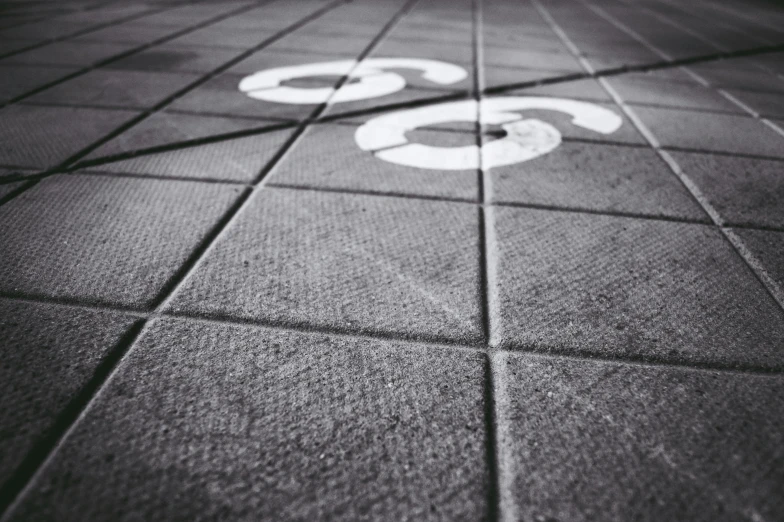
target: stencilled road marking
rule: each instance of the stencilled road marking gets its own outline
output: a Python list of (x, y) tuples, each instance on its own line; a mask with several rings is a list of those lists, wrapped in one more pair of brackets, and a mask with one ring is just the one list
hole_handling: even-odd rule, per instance
[[(404, 58), (372, 58), (358, 62), (354, 60), (344, 60), (275, 68), (257, 72), (241, 80), (238, 89), (252, 98), (270, 102), (289, 104), (315, 104), (326, 103), (333, 104), (374, 98), (392, 94), (405, 88), (406, 84), (405, 78), (399, 74), (384, 69), (408, 69), (421, 71), (424, 79), (437, 84), (447, 85), (459, 82), (467, 77), (465, 69), (456, 65), (435, 60)], [(347, 76), (349, 81), (336, 92), (334, 87), (303, 88), (280, 85), (285, 81), (310, 77)]]
[[(401, 165), (434, 170), (457, 170), (498, 167), (527, 161), (547, 153), (559, 146), (561, 142), (561, 134), (555, 127), (537, 119), (525, 119), (517, 112), (532, 109), (543, 109), (566, 113), (572, 116), (572, 124), (603, 134), (615, 132), (622, 124), (621, 118), (609, 109), (587, 102), (558, 98), (536, 97), (500, 97), (482, 100), (477, 111), (477, 102), (473, 100), (454, 102), (395, 112), (372, 119), (360, 127), (355, 134), (355, 141), (362, 150), (373, 152), (380, 159)], [(477, 114), (481, 114), (481, 123), (501, 125), (506, 132), (506, 136), (480, 147), (473, 145), (458, 147), (438, 147), (408, 142), (405, 134), (418, 128), (451, 122), (476, 122)]]
[[(572, 124), (602, 134), (612, 134), (622, 125), (622, 119), (611, 110), (592, 103), (562, 98), (521, 96), (510, 96), (453, 102), (394, 112), (374, 118), (357, 129), (354, 139), (361, 150), (372, 152), (379, 159), (401, 165), (432, 170), (458, 170), (499, 167), (524, 162), (548, 153), (558, 147), (562, 140), (561, 133), (552, 125), (535, 118), (525, 119), (520, 112), (541, 109), (572, 115)], [(255, 99), (283, 104), (333, 104), (375, 98), (395, 93), (405, 88), (406, 78), (389, 69), (408, 69), (421, 71), (423, 78), (434, 83), (445, 85), (456, 83), (468, 77), (465, 69), (456, 65), (435, 60), (408, 58), (371, 58), (359, 62), (353, 59), (274, 68), (258, 72), (244, 78), (239, 85), (240, 91)], [(482, 146), (440, 147), (408, 142), (405, 133), (424, 127), (451, 122), (476, 122), (479, 116), (482, 125), (500, 125), (506, 134), (503, 138), (492, 141)], [(337, 90), (333, 87), (304, 88), (281, 85), (285, 81), (296, 79), (347, 75), (349, 81)]]

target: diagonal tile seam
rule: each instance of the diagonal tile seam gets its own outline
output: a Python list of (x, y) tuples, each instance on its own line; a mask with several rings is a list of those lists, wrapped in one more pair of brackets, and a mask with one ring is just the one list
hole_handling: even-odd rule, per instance
[[(731, 231), (726, 222), (697, 185), (680, 167), (671, 155), (663, 149), (657, 139), (631, 108), (604, 78), (596, 79), (644, 137), (651, 147), (667, 165), (693, 198), (710, 217), (714, 225), (718, 229), (782, 311), (784, 311), (784, 291), (745, 245), (737, 234)], [(577, 54), (575, 45), (539, 0), (531, 0), (539, 12), (587, 71), (592, 71), (591, 65)], [(577, 0), (601, 18), (633, 37), (660, 55), (667, 55), (651, 44), (645, 39), (600, 8), (591, 5), (585, 0)]]
[[(147, 331), (150, 325), (149, 319), (155, 314), (160, 314), (181, 285), (211, 250), (226, 229), (250, 202), (253, 194), (263, 190), (265, 176), (303, 133), (308, 124), (303, 122), (254, 181), (253, 187), (245, 190), (168, 282), (154, 301), (154, 312), (139, 319), (131, 328), (124, 339), (111, 350), (86, 387), (82, 389), (74, 400), (58, 420), (58, 424), (46, 438), (38, 443), (23, 462), (24, 466), (16, 471), (8, 483), (8, 488), (0, 492), (0, 521), (5, 521), (46, 468), (105, 387), (113, 378), (139, 338)], [(380, 41), (411, 9), (420, 0), (406, 0), (401, 7), (382, 28), (358, 57), (354, 69), (365, 58)], [(320, 114), (328, 106), (326, 102), (314, 109), (313, 116)], [(335, 92), (346, 82), (351, 71), (337, 82)]]
[(53, 87), (123, 59), (203, 28), (231, 17), (267, 4), (273, 0), (254, 0), (254, 2), (229, 11), (198, 23), (175, 31), (165, 36), (116, 54), (85, 67), (79, 69), (70, 74), (24, 93), (0, 104), (0, 108), (15, 104)]
[[(171, 103), (242, 60), (278, 40), (282, 38), (339, 6), (352, 0), (334, 0), (264, 40), (255, 46), (240, 54), (197, 79), (171, 95), (151, 108), (144, 111), (95, 142), (77, 152), (56, 166), (42, 171), (34, 175), (27, 176), (28, 179), (33, 178), (33, 183), (25, 186), (25, 190), (14, 192), (14, 198), (32, 187), (40, 180), (51, 175), (72, 171), (72, 166), (95, 149), (156, 113), (162, 110)], [(6, 203), (13, 198), (5, 198), (0, 204)]]
[[(48, 45), (64, 41), (96, 31), (148, 16), (150, 16), (167, 11), (176, 9), (188, 4), (184, 3), (182, 4), (175, 4), (160, 8), (138, 13), (102, 24), (95, 25), (82, 30), (59, 37), (47, 40), (19, 49), (0, 55), (0, 59), (12, 56)], [(17, 27), (22, 27), (27, 24), (23, 24)], [(61, 13), (50, 18), (61, 15)]]

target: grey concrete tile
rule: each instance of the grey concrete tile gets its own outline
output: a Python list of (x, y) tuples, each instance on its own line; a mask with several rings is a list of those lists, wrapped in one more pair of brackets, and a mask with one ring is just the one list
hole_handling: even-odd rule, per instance
[[(310, 127), (291, 150), (269, 175), (268, 182), (307, 187), (317, 187), (385, 193), (450, 197), (475, 200), (478, 196), (478, 179), (476, 168), (459, 171), (431, 170), (398, 165), (375, 157), (372, 153), (360, 150), (354, 138), (357, 127), (347, 125), (319, 124)], [(411, 142), (441, 147), (474, 145), (476, 141), (475, 133), (459, 133), (439, 131), (414, 131), (406, 134)]]
[(75, 72), (78, 68), (70, 67), (42, 67), (23, 65), (0, 65), (0, 75), (2, 75), (2, 81), (0, 81), (0, 102), (5, 102), (28, 93), (67, 76)]
[(713, 63), (699, 64), (687, 67), (713, 86), (748, 91), (759, 91), (776, 93), (780, 96), (784, 95), (784, 78), (758, 68), (753, 69), (745, 67), (734, 67), (724, 61)]
[(499, 52), (487, 53), (483, 56), (485, 66), (492, 67), (526, 68), (571, 72), (582, 72), (583, 68), (580, 64), (571, 54), (563, 53), (540, 52), (534, 51), (520, 50), (518, 51), (511, 51), (503, 53)]
[(2, 38), (0, 41), (0, 55), (4, 55), (24, 49), (38, 44), (40, 41), (33, 39), (18, 39)]
[(235, 49), (239, 50), (248, 49), (261, 43), (275, 33), (269, 30), (249, 29), (235, 28), (231, 30), (227, 30), (208, 26), (188, 33), (166, 42), (181, 47), (192, 46), (214, 48)]
[(734, 233), (740, 237), (745, 245), (762, 265), (764, 269), (773, 280), (782, 288), (784, 288), (784, 266), (781, 261), (784, 255), (784, 232), (746, 229), (734, 229)]
[(71, 35), (90, 28), (96, 24), (90, 22), (78, 23), (70, 21), (59, 21), (53, 20), (45, 20), (29, 23), (6, 29), (0, 32), (0, 38), (17, 39), (33, 39), (41, 41), (46, 41)]
[(730, 225), (746, 225), (784, 228), (784, 180), (780, 174), (784, 169), (784, 162), (780, 161), (695, 153), (676, 152), (672, 151), (671, 155), (688, 177), (694, 181), (710, 203)]
[(4, 361), (0, 368), (0, 385), (4, 406), (0, 411), (0, 442), (4, 450), (0, 453), (0, 485), (6, 484), (32, 448), (40, 439), (50, 434), (57, 417), (92, 377), (97, 367), (133, 322), (132, 318), (109, 312), (91, 311), (41, 304), (32, 304), (0, 299), (0, 355)]
[[(535, 119), (552, 124), (565, 138), (573, 138), (591, 141), (623, 143), (628, 144), (647, 144), (644, 139), (625, 115), (614, 103), (590, 102), (595, 105), (609, 110), (621, 118), (622, 124), (617, 130), (610, 134), (602, 134), (572, 123), (572, 116), (563, 112), (541, 109), (529, 109), (518, 112), (526, 119)], [(485, 127), (485, 132), (493, 133), (504, 132), (499, 125), (490, 125)], [(526, 91), (520, 90), (521, 94)]]
[(784, 81), (781, 81), (782, 87), (781, 92), (774, 93), (762, 92), (757, 92), (735, 89), (728, 89), (729, 93), (763, 117), (784, 118)]
[(737, 115), (685, 111), (681, 109), (670, 109), (634, 106), (633, 110), (658, 139), (662, 146), (668, 146), (729, 153), (735, 153), (779, 157), (784, 157), (784, 138), (754, 118)]
[(446, 43), (427, 41), (414, 41), (384, 40), (370, 53), (370, 57), (391, 57), (420, 58), (444, 61), (458, 65), (469, 66), (473, 65), (473, 52), (471, 44), (466, 44), (458, 42)]
[(289, 129), (241, 138), (135, 157), (125, 160), (99, 165), (89, 170), (108, 172), (131, 173), (199, 179), (217, 179), (231, 181), (251, 182), (259, 175), (262, 169), (274, 156), (294, 130)]
[[(272, 50), (266, 48), (233, 65), (228, 72), (233, 73), (240, 73), (248, 75), (264, 70), (281, 67), (295, 66), (350, 59), (355, 58), (352, 56), (347, 56), (337, 53), (329, 53), (325, 51), (318, 54), (295, 50)], [(340, 77), (332, 77), (332, 85)], [(288, 85), (291, 83), (285, 82), (284, 84)]]
[(696, 521), (776, 520), (784, 508), (782, 491), (782, 432), (784, 380), (777, 376), (726, 373), (513, 355), (500, 355), (494, 362), (497, 373), (499, 440), (504, 520), (629, 521), (691, 520)]
[[(546, 37), (512, 33), (505, 33), (500, 35), (482, 39), (483, 51), (484, 58), (491, 57), (489, 62), (497, 62), (504, 55), (508, 53), (518, 53), (522, 51), (529, 51), (553, 53), (568, 53), (568, 50), (557, 36)], [(513, 54), (510, 58), (514, 59)]]
[(180, 30), (175, 27), (153, 25), (142, 19), (143, 20), (135, 20), (93, 31), (76, 37), (73, 41), (99, 42), (122, 42), (138, 44), (146, 44), (171, 35)]
[(566, 75), (571, 74), (570, 72), (535, 69), (509, 68), (504, 67), (486, 66), (483, 70), (483, 76), (485, 87), (496, 87), (525, 82), (531, 82), (560, 77)]
[(355, 331), (383, 332), (414, 338), (434, 338), (476, 342), (481, 338), (479, 292), (478, 217), (476, 207), (468, 204), (267, 188), (259, 194), (175, 295), (169, 309), (177, 312)]
[(526, 209), (494, 208), (497, 252), (495, 291), (498, 295), (491, 322), (494, 339), (503, 346), (611, 357), (778, 368), (784, 367), (784, 353), (779, 349), (784, 341), (784, 313), (717, 229), (705, 225)]
[(171, 72), (178, 71), (182, 72), (205, 73), (213, 71), (238, 55), (242, 51), (229, 49), (189, 47), (172, 45), (160, 45), (129, 56), (107, 66), (113, 69), (163, 71)]
[(133, 44), (122, 43), (65, 41), (54, 43), (16, 54), (3, 60), (2, 64), (11, 63), (33, 65), (78, 66), (89, 66), (132, 49)]
[(96, 303), (108, 303), (136, 307), (148, 306), (238, 196), (241, 188), (199, 183), (76, 175), (60, 175), (46, 179), (0, 208), (0, 242), (8, 247), (0, 251), (0, 293), (45, 297)]
[(17, 105), (0, 109), (0, 163), (22, 167), (41, 168), (51, 167), (65, 160), (103, 137), (137, 114), (131, 111), (78, 108), (25, 106)]
[(539, 95), (544, 96), (588, 100), (593, 100), (605, 102), (613, 102), (612, 98), (604, 89), (599, 82), (591, 78), (584, 79), (552, 84), (548, 84), (520, 89), (508, 91), (503, 94), (506, 96), (513, 96)]
[(300, 119), (308, 117), (318, 105), (298, 105), (279, 103), (274, 103), (252, 98), (239, 90), (239, 84), (248, 74), (223, 73), (208, 81), (174, 101), (169, 107), (175, 110), (189, 111), (207, 114), (247, 117)]
[(362, 35), (355, 36), (349, 34), (339, 35), (302, 35), (295, 33), (270, 44), (267, 48), (272, 52), (291, 50), (312, 53), (317, 56), (321, 54), (339, 54), (345, 59), (356, 58), (371, 42), (374, 37)]
[(677, 83), (652, 79), (648, 76), (639, 76), (635, 74), (628, 74), (620, 76), (607, 78), (608, 83), (612, 86), (624, 101), (628, 103), (710, 110), (746, 114), (743, 110), (713, 89), (700, 85), (695, 82), (691, 84)]
[(343, 338), (247, 327), (161, 320), (143, 336), (117, 374), (11, 516), (10, 520), (126, 520), (140, 515), (150, 519), (249, 520), (484, 520), (487, 516), (486, 498), (490, 480), (485, 457), (483, 361), (480, 353), (445, 351), (431, 346)]
[(18, 181), (20, 182), (15, 182), (0, 184), (0, 200), (5, 197), (12, 193), (16, 190), (20, 188), (24, 183), (23, 181)]
[(112, 107), (135, 108), (149, 108), (162, 101), (198, 78), (197, 74), (140, 71), (105, 69), (95, 69), (85, 74), (50, 88), (30, 98), (30, 102), (44, 102), (64, 104), (83, 104)]
[(26, 176), (26, 175), (33, 174), (37, 172), (35, 169), (13, 168), (9, 167), (0, 167), (0, 181), (7, 179)]
[(234, 118), (167, 112), (157, 112), (96, 149), (88, 155), (87, 159), (130, 152), (135, 150), (166, 145), (173, 143), (242, 130), (262, 128), (266, 126), (279, 124), (281, 122), (259, 119)]
[(488, 191), (492, 201), (572, 208), (707, 221), (708, 217), (654, 150), (621, 146), (565, 142), (549, 153), (524, 163), (494, 168), (489, 171), (491, 180)]

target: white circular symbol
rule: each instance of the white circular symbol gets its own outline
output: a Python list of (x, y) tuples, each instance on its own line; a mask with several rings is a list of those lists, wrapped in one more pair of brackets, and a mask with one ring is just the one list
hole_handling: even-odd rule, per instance
[[(278, 103), (295, 104), (316, 104), (327, 103), (332, 104), (374, 98), (394, 93), (403, 89), (406, 84), (405, 79), (398, 74), (384, 69), (410, 69), (422, 71), (422, 77), (429, 81), (444, 85), (455, 83), (467, 78), (467, 72), (461, 67), (449, 63), (433, 60), (401, 58), (371, 58), (358, 62), (354, 60), (345, 60), (276, 68), (257, 72), (241, 80), (238, 89), (255, 99)], [(306, 88), (283, 86), (282, 82), (300, 78), (324, 76), (347, 76), (349, 80), (359, 80), (353, 83), (346, 83), (335, 92), (334, 87)]]
[[(531, 109), (545, 109), (566, 113), (572, 115), (572, 124), (603, 134), (609, 134), (621, 127), (622, 119), (609, 109), (586, 102), (557, 98), (535, 97), (501, 97), (482, 99), (479, 108), (474, 100), (447, 103), (392, 113), (375, 118), (362, 125), (355, 133), (355, 141), (362, 150), (373, 152), (378, 158), (397, 164), (425, 169), (456, 170), (498, 167), (523, 162), (545, 154), (556, 148), (561, 142), (561, 135), (555, 127), (537, 119), (525, 119), (516, 112)], [(482, 146), (472, 145), (460, 147), (438, 147), (408, 142), (404, 133), (425, 126), (459, 121), (474, 122), (481, 113), (481, 123), (501, 125), (506, 132), (506, 136)]]

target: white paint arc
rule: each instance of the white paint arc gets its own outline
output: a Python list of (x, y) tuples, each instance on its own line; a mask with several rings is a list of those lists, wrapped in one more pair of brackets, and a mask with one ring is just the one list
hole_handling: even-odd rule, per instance
[[(344, 60), (275, 68), (257, 72), (242, 79), (239, 84), (239, 90), (252, 98), (270, 102), (288, 104), (316, 104), (327, 103), (334, 104), (380, 97), (397, 92), (405, 88), (406, 84), (405, 78), (399, 74), (384, 69), (408, 69), (421, 71), (423, 78), (434, 83), (446, 85), (455, 83), (467, 78), (467, 72), (461, 67), (448, 63), (435, 60), (404, 58), (370, 58), (358, 63), (356, 60)], [(348, 76), (349, 81), (339, 88), (336, 93), (334, 87), (303, 88), (280, 85), (286, 81), (296, 79), (320, 76)]]
[[(557, 148), (561, 142), (561, 134), (555, 127), (537, 119), (525, 119), (517, 112), (529, 109), (545, 109), (571, 114), (573, 124), (603, 134), (610, 134), (619, 128), (623, 121), (618, 115), (606, 108), (586, 102), (559, 98), (533, 97), (500, 97), (481, 100), (478, 110), (476, 100), (453, 102), (397, 112), (377, 117), (365, 123), (355, 132), (355, 141), (362, 150), (371, 151), (380, 159), (405, 166), (438, 170), (460, 170), (497, 167), (524, 162), (545, 154)], [(406, 132), (423, 127), (451, 122), (475, 122), (479, 116), (483, 124), (499, 124), (507, 132), (505, 137), (485, 144), (481, 149), (475, 145), (459, 147), (437, 147), (407, 142)]]

